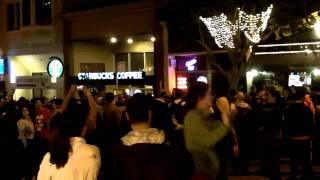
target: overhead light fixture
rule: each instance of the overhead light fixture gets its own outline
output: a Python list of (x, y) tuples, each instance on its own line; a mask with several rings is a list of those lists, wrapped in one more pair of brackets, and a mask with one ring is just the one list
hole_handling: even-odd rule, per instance
[(149, 39), (153, 42), (157, 41), (155, 40), (157, 39), (153, 36)]
[(133, 39), (132, 38), (128, 38), (127, 41), (128, 44), (132, 44), (133, 43)]
[(116, 43), (117, 42), (117, 38), (115, 37), (111, 37), (110, 40), (111, 43)]
[(259, 74), (259, 73), (256, 69), (252, 69), (252, 70), (247, 72), (247, 76), (254, 77), (258, 76)]
[(308, 42), (294, 43), (290, 43), (274, 44), (266, 44), (258, 45), (258, 47), (274, 47), (289, 46), (300, 46), (302, 49), (304, 45), (319, 45), (320, 43), (319, 41), (316, 42)]
[(305, 49), (305, 50), (289, 51), (281, 51), (265, 52), (256, 52), (253, 54), (258, 55), (269, 55), (284, 54), (291, 54), (306, 53), (308, 54), (313, 53), (319, 53), (320, 51), (320, 50), (315, 50)]
[(320, 69), (314, 69), (313, 72), (314, 76), (320, 76)]
[(316, 20), (318, 21), (314, 24), (314, 29), (318, 37), (319, 35), (320, 37), (320, 20)]

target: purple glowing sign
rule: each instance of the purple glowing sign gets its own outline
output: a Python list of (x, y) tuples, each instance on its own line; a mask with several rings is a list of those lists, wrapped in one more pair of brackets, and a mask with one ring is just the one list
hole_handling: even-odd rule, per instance
[(197, 62), (197, 60), (196, 59), (192, 59), (188, 61), (187, 61), (185, 65), (186, 65), (188, 71), (194, 71), (195, 70), (195, 66)]

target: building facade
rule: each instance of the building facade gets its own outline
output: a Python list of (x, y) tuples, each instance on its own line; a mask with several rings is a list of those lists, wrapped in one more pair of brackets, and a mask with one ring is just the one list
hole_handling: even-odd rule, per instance
[[(65, 11), (62, 16), (64, 29), (64, 57), (66, 68), (65, 75), (69, 77), (66, 81), (66, 86), (73, 83), (82, 84), (88, 84), (92, 86), (100, 87), (105, 92), (126, 93), (131, 94), (138, 92), (151, 93), (155, 94), (160, 91), (168, 88), (168, 48), (166, 23), (162, 22), (157, 18), (157, 13), (162, 4), (157, 1), (135, 1), (122, 4), (108, 5), (104, 7), (90, 8), (84, 8), (79, 1), (74, 1), (74, 4), (65, 2), (64, 5)], [(138, 78), (135, 74), (143, 74)]]
[(5, 67), (3, 79), (6, 83), (6, 89), (10, 92), (14, 99), (18, 99), (23, 96), (29, 99), (33, 97), (45, 96), (50, 99), (54, 97), (64, 97), (64, 76), (56, 78), (51, 78), (48, 73), (47, 68), (50, 61), (54, 57), (64, 62), (63, 47), (63, 30), (61, 18), (58, 16), (62, 11), (62, 5), (59, 1), (45, 0), (5, 0), (0, 2), (0, 49), (0, 56), (4, 61)]

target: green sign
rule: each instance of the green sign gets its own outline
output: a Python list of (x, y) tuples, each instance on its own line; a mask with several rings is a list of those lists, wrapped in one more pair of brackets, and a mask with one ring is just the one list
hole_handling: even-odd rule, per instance
[(50, 57), (50, 62), (48, 64), (47, 68), (48, 74), (52, 77), (57, 78), (61, 77), (64, 71), (64, 66), (62, 61), (57, 57)]

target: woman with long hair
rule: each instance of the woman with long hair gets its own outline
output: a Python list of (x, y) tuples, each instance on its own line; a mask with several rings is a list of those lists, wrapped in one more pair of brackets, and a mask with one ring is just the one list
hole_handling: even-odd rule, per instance
[(42, 161), (38, 175), (38, 180), (59, 180), (63, 179), (74, 180), (96, 180), (99, 172), (101, 160), (99, 149), (95, 146), (87, 144), (84, 138), (89, 127), (88, 114), (93, 104), (89, 102), (92, 101), (92, 96), (86, 87), (83, 92), (87, 97), (88, 101), (79, 101), (74, 98), (67, 99), (68, 104), (62, 113), (58, 113), (50, 120), (49, 127), (49, 151), (45, 156)]
[(21, 162), (20, 164), (22, 165), (21, 170), (21, 176), (27, 180), (31, 180), (33, 176), (33, 169), (35, 165), (34, 160), (34, 143), (33, 141), (35, 133), (35, 130), (33, 122), (30, 116), (30, 111), (29, 106), (25, 105), (20, 109), (19, 115), (21, 116), (21, 117), (19, 121), (17, 122), (17, 126), (19, 134), (18, 138), (20, 142), (21, 146), (23, 145), (21, 157)]
[(21, 111), (20, 114), (21, 118), (20, 119), (17, 123), (17, 125), (19, 133), (19, 140), (23, 143), (24, 147), (27, 147), (28, 143), (28, 140), (32, 140), (34, 137), (35, 131), (33, 122), (30, 116), (30, 110), (28, 106), (23, 106), (20, 111)]
[(204, 83), (200, 82), (196, 82), (191, 85), (188, 92), (187, 99), (187, 103), (190, 109), (186, 116), (184, 120), (184, 129), (186, 148), (191, 154), (193, 158), (195, 166), (195, 174), (194, 179), (209, 180), (215, 179), (219, 171), (219, 162), (218, 157), (215, 151), (215, 146), (229, 131), (231, 127), (229, 119), (229, 104), (226, 98), (220, 98), (220, 102), (218, 106), (221, 113), (221, 117), (222, 121), (219, 121), (212, 118), (212, 97), (209, 91), (208, 85)]

